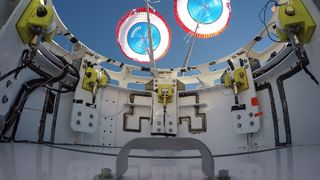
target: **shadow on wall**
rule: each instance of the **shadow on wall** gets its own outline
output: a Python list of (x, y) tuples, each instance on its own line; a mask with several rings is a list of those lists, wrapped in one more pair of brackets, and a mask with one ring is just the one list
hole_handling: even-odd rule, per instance
[(19, 2), (18, 0), (1, 0), (0, 3), (0, 28), (2, 28), (2, 27), (6, 22), (13, 11)]
[(313, 1), (320, 11), (320, 1), (318, 0), (313, 0)]

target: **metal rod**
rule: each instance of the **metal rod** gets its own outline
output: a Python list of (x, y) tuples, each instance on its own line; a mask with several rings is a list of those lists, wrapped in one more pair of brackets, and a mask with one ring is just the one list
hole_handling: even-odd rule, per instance
[(146, 0), (147, 6), (147, 16), (148, 32), (149, 47), (148, 51), (150, 62), (151, 72), (153, 72), (153, 76), (156, 78), (159, 76), (158, 71), (156, 69), (156, 64), (154, 58), (153, 44), (152, 37), (151, 25), (150, 16), (150, 7), (149, 0)]
[(54, 104), (54, 110), (52, 120), (51, 135), (50, 139), (50, 143), (54, 143), (55, 136), (55, 132), (57, 119), (59, 108), (61, 93), (62, 87), (62, 83), (59, 83), (59, 87), (58, 89), (59, 91), (56, 96), (56, 100)]
[(47, 89), (46, 95), (43, 107), (40, 123), (39, 128), (38, 132), (39, 131), (38, 143), (42, 144), (43, 142), (45, 130), (46, 121), (47, 117), (47, 109), (49, 101), (51, 90), (49, 89)]

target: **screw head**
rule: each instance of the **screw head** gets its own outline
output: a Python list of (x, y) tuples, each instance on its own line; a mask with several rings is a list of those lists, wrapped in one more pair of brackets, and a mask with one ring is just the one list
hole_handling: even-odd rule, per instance
[(158, 127), (157, 132), (161, 132), (161, 129), (159, 128)]
[(161, 122), (159, 121), (158, 120), (157, 125), (161, 125)]
[(169, 121), (169, 124), (170, 126), (174, 124), (173, 123), (172, 121)]
[(82, 114), (79, 110), (77, 113), (78, 116), (81, 116)]
[(252, 121), (250, 122), (250, 126), (254, 126), (255, 123)]
[(237, 115), (237, 119), (240, 120), (241, 119), (241, 115)]
[(12, 84), (12, 83), (9, 79), (6, 83), (6, 87), (9, 88)]
[(174, 131), (170, 128), (169, 131), (170, 132)]
[(242, 126), (241, 122), (240, 124), (239, 122), (237, 125), (238, 128), (241, 128)]
[(94, 115), (92, 114), (90, 114), (89, 118), (90, 116), (90, 119), (93, 119)]
[(9, 99), (5, 94), (2, 98), (2, 103), (5, 104), (8, 102)]
[(239, 75), (242, 79), (245, 75), (243, 72), (240, 72)]
[(249, 117), (253, 117), (253, 113), (251, 111), (249, 114)]
[(80, 125), (81, 121), (79, 120), (77, 120), (76, 123), (78, 125)]
[(93, 125), (92, 121), (91, 123), (90, 121), (88, 125), (90, 126), (88, 127), (90, 127), (94, 126)]

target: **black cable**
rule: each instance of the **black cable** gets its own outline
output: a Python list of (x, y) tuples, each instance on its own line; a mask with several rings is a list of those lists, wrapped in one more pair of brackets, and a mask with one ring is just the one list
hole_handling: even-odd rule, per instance
[(2, 132), (3, 135), (7, 133), (7, 132), (12, 126), (14, 123), (14, 128), (10, 138), (8, 139), (11, 140), (15, 140), (15, 136), (18, 126), (20, 120), (20, 116), (22, 112), (24, 106), (29, 96), (34, 90), (43, 85), (50, 83), (54, 83), (59, 81), (63, 79), (68, 73), (69, 68), (69, 64), (66, 64), (66, 65), (63, 70), (63, 74), (62, 72), (59, 76), (49, 79), (51, 78), (46, 78), (34, 79), (27, 82), (23, 84), (15, 101), (13, 105), (10, 109), (5, 119), (5, 127)]
[(28, 57), (28, 56), (29, 51), (28, 50), (24, 50), (21, 56), (20, 60), (22, 65), (14, 69), (0, 77), (0, 82), (8, 77), (13, 74), (16, 73), (14, 77), (16, 79), (18, 74), (19, 74), (20, 71), (28, 66), (28, 63), (25, 62)]
[[(20, 120), (20, 116), (23, 110), (23, 108), (30, 94), (36, 89), (41, 86), (45, 86), (46, 84), (58, 82), (64, 78), (68, 73), (73, 74), (77, 77), (77, 81), (75, 85), (66, 91), (61, 91), (64, 93), (69, 92), (75, 90), (80, 78), (79, 71), (74, 67), (67, 62), (64, 58), (58, 57), (62, 62), (64, 64), (63, 71), (60, 75), (56, 77), (46, 78), (34, 79), (24, 83), (21, 88), (16, 99), (8, 112), (5, 117), (5, 126), (1, 134), (5, 135), (14, 124), (14, 127), (10, 138), (4, 137), (7, 141), (15, 140), (15, 136), (18, 126)], [(24, 50), (21, 57), (21, 62), (23, 65), (17, 68), (2, 76), (0, 81), (6, 78), (16, 72), (15, 78), (19, 72), (24, 68), (30, 65), (30, 63), (36, 54), (37, 50), (32, 50), (30, 54), (28, 50)], [(69, 72), (69, 67), (73, 69), (75, 73)], [(56, 90), (52, 88), (53, 92)]]
[[(281, 43), (281, 41), (276, 40), (271, 37), (269, 29), (265, 21), (266, 21), (266, 11), (269, 4), (274, 3), (276, 7), (277, 6), (281, 6), (286, 4), (279, 4), (277, 1), (273, 0), (269, 0), (266, 4), (259, 12), (259, 18), (262, 23), (264, 26), (267, 32), (267, 34), (270, 40), (277, 43)], [(263, 13), (263, 19), (262, 16), (262, 11)]]
[(67, 90), (60, 90), (50, 87), (46, 85), (42, 86), (44, 87), (51, 90), (52, 91), (59, 93), (64, 93), (62, 94), (67, 93), (74, 91), (74, 89), (68, 89), (68, 88), (64, 86), (64, 88), (67, 88)]

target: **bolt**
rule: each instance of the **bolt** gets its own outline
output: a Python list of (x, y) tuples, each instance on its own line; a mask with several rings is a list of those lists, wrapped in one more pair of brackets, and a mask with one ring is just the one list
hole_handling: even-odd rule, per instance
[(251, 126), (254, 126), (254, 122), (252, 120), (250, 123)]
[(237, 119), (240, 120), (241, 119), (241, 115), (237, 115)]
[(81, 116), (82, 114), (79, 110), (77, 113), (78, 116)]
[(174, 124), (173, 123), (171, 120), (169, 123), (170, 126)]
[(222, 170), (219, 171), (217, 179), (220, 180), (227, 180), (231, 179), (229, 175), (229, 171), (227, 170), (222, 169)]
[(110, 168), (103, 168), (102, 167), (101, 172), (99, 175), (100, 179), (108, 179), (113, 177), (112, 174), (112, 172)]
[(37, 16), (39, 17), (43, 17), (47, 15), (48, 13), (47, 8), (46, 10), (45, 6), (39, 6), (37, 9)]
[(7, 103), (9, 99), (8, 98), (5, 94), (2, 98), (2, 103), (5, 104)]
[(249, 114), (249, 117), (253, 117), (253, 113), (251, 111)]
[(91, 121), (89, 124), (89, 127), (92, 127), (93, 125), (93, 123)]
[(239, 75), (242, 79), (245, 75), (243, 72), (240, 72)]
[(246, 59), (244, 59), (244, 63), (247, 63), (248, 60)]
[(79, 120), (77, 120), (76, 123), (78, 125), (80, 125), (81, 121)]
[(245, 65), (246, 70), (248, 67), (249, 69), (249, 65)]
[(83, 60), (84, 64), (87, 64), (88, 60), (86, 59)]
[(174, 131), (170, 128), (169, 131), (170, 132)]
[(161, 129), (159, 128), (156, 130), (159, 132), (161, 132)]
[(90, 119), (93, 119), (94, 115), (92, 114), (90, 114), (89, 118), (90, 116)]
[(82, 66), (83, 69), (86, 69), (87, 66), (84, 64)]
[(240, 124), (239, 122), (237, 125), (238, 128), (241, 128), (242, 126), (241, 122)]
[(12, 84), (12, 83), (9, 79), (6, 84), (6, 87), (9, 88)]
[(158, 120), (157, 125), (161, 125), (161, 122), (159, 121)]

